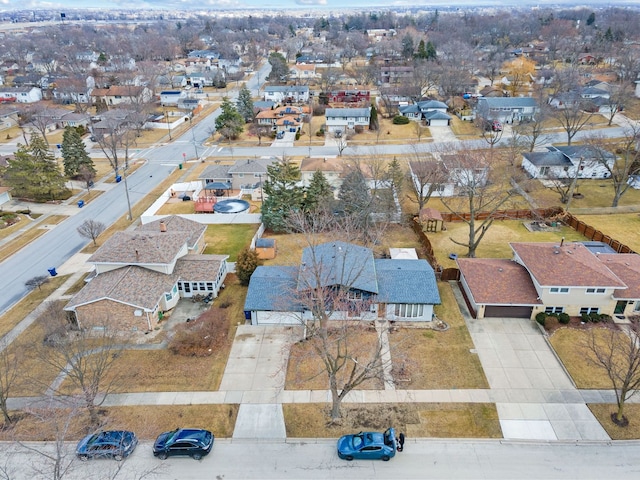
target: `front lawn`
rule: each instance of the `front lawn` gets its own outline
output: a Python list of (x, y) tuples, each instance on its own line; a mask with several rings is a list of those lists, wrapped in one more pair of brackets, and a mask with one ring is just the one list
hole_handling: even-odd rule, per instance
[(342, 435), (362, 431), (383, 431), (391, 426), (395, 428), (397, 434), (403, 431), (408, 439), (429, 437), (438, 438), (503, 438), (496, 409), (494, 404), (474, 403), (456, 403), (356, 404), (343, 403), (341, 425), (328, 425), (330, 404), (284, 404), (283, 408), (286, 427), (287, 437), (300, 438), (336, 438)]
[(427, 389), (455, 389), (490, 388), (477, 355), (470, 352), (474, 346), (449, 284), (445, 282), (438, 283), (442, 304), (435, 307), (435, 312), (438, 318), (446, 322), (450, 328), (446, 331), (438, 331), (426, 328), (402, 328), (400, 323), (395, 323), (399, 328), (390, 335), (391, 353), (397, 388), (418, 390)]

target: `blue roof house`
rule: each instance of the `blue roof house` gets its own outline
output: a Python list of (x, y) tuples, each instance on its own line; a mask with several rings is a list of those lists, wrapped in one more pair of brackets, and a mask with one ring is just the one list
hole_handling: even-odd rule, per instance
[(245, 316), (253, 325), (274, 324), (301, 324), (313, 318), (305, 301), (306, 293), (313, 289), (321, 288), (329, 292), (335, 289), (346, 289), (346, 296), (340, 296), (339, 305), (332, 304), (330, 315), (332, 320), (356, 320), (433, 321), (433, 305), (441, 303), (434, 271), (426, 260), (416, 259), (375, 259), (371, 249), (344, 242), (330, 242), (304, 249), (300, 267), (262, 266), (257, 268), (251, 278), (245, 303)]

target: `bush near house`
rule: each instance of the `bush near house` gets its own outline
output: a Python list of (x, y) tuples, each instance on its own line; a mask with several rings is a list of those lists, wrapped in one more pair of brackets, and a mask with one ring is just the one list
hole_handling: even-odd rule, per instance
[(401, 115), (397, 115), (393, 117), (392, 123), (395, 125), (408, 125), (411, 120), (407, 117)]

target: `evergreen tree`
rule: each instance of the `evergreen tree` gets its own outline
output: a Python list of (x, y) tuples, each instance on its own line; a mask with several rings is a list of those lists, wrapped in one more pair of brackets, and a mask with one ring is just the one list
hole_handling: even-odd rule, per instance
[(275, 232), (285, 232), (287, 229), (287, 219), (289, 212), (300, 209), (303, 205), (304, 195), (303, 189), (296, 184), (300, 179), (300, 172), (299, 167), (292, 163), (286, 158), (267, 167), (268, 177), (264, 184), (265, 199), (262, 205), (262, 221), (266, 227)]
[(309, 184), (305, 192), (304, 208), (306, 212), (315, 212), (318, 208), (326, 210), (330, 209), (334, 201), (333, 189), (324, 175), (320, 170), (316, 170), (313, 175)]
[(398, 198), (402, 197), (402, 193), (404, 186), (405, 176), (396, 157), (389, 163), (387, 170), (387, 175), (393, 187)]
[(437, 54), (436, 49), (432, 42), (428, 40), (426, 47), (426, 58), (429, 60), (436, 60), (437, 58)]
[(596, 19), (595, 13), (593, 12), (591, 12), (587, 19), (586, 24), (588, 26), (590, 26), (594, 24)]
[(245, 122), (249, 122), (253, 121), (254, 117), (254, 107), (252, 98), (250, 93), (245, 84), (239, 92), (238, 97), (236, 103), (236, 107), (241, 116), (244, 118)]
[(86, 150), (86, 148), (77, 129), (68, 126), (64, 129), (62, 144), (62, 153), (64, 168), (64, 172), (67, 177), (73, 177), (77, 176), (83, 166), (90, 171), (95, 173), (94, 164)]
[(5, 182), (14, 189), (14, 195), (40, 201), (51, 200), (65, 196), (70, 193), (65, 185), (65, 179), (60, 171), (54, 156), (48, 149), (42, 137), (34, 133), (31, 138), (31, 143), (27, 146), (19, 144), (13, 159), (8, 160), (4, 176)]
[(238, 111), (235, 105), (226, 97), (225, 97), (220, 107), (222, 111), (220, 115), (216, 118), (215, 123), (216, 130), (225, 138), (230, 140), (238, 137), (243, 130), (245, 121), (241, 114)]
[(422, 38), (419, 43), (418, 49), (416, 54), (416, 58), (421, 59), (427, 59), (428, 56), (424, 40)]
[(259, 259), (256, 251), (246, 247), (237, 255), (236, 266), (236, 274), (241, 284), (245, 286), (249, 285), (251, 276), (258, 266), (262, 265), (262, 261)]
[(274, 52), (269, 55), (268, 61), (271, 65), (271, 71), (266, 79), (269, 81), (276, 82), (280, 82), (285, 81), (289, 74), (289, 69), (285, 57), (281, 54), (277, 52)]
[(372, 198), (365, 178), (360, 168), (355, 168), (346, 175), (340, 188), (339, 194), (340, 206), (345, 215), (353, 218), (354, 224), (359, 226), (364, 231), (369, 223), (370, 214), (372, 213)]
[(379, 129), (379, 123), (377, 109), (373, 103), (372, 102), (371, 108), (369, 129), (374, 131)]

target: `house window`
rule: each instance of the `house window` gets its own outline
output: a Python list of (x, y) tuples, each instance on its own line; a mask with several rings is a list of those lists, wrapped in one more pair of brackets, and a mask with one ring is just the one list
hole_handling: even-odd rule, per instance
[(207, 289), (207, 291), (213, 291), (214, 287), (213, 289), (213, 282), (208, 282), (206, 283)]
[(395, 304), (395, 313), (396, 317), (412, 318), (421, 317), (423, 316), (424, 306), (423, 304)]
[(555, 307), (551, 306), (553, 307), (545, 307), (545, 313), (550, 314), (556, 313), (561, 313), (564, 311), (564, 307)]
[(182, 289), (183, 291), (182, 282), (178, 282), (177, 286), (178, 290), (178, 291), (182, 291)]
[(362, 293), (361, 291), (351, 290), (348, 293), (348, 299), (351, 300), (362, 300)]
[(166, 295), (165, 293), (165, 297), (166, 301), (171, 301), (173, 297), (172, 297), (171, 293), (167, 293)]
[(579, 312), (582, 316), (582, 314), (599, 313), (599, 308), (597, 307), (582, 307)]
[(567, 287), (553, 287), (551, 288), (550, 289), (550, 293), (567, 293), (569, 292), (569, 288)]
[(547, 175), (549, 171), (549, 167), (545, 166), (546, 167), (540, 167), (540, 175), (546, 176)]
[(587, 288), (586, 291), (587, 294), (601, 293), (605, 293), (605, 288)]
[(206, 287), (205, 289), (205, 282), (200, 282), (199, 285), (201, 291), (205, 291)]

